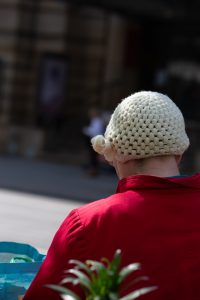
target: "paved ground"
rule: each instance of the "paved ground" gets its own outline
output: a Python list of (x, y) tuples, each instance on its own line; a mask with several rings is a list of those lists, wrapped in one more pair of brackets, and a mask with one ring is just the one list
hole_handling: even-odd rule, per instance
[(0, 201), (1, 205), (0, 216), (1, 223), (0, 230), (0, 241), (13, 241), (27, 243), (41, 249), (47, 249), (49, 246), (55, 232), (62, 221), (69, 212), (74, 208), (83, 204), (81, 203), (69, 200), (63, 201), (53, 198), (44, 197), (22, 193), (0, 190)]
[(53, 197), (73, 199), (77, 201), (87, 202), (104, 197), (115, 191), (117, 180), (114, 173), (102, 171), (99, 177), (89, 177), (81, 167), (73, 165), (56, 164), (44, 162), (28, 159), (24, 159), (6, 156), (0, 156), (0, 188), (3, 188), (31, 193)]
[(99, 177), (93, 178), (88, 177), (78, 166), (64, 165), (59, 165), (10, 157), (0, 157), (0, 206), (1, 204), (0, 217), (1, 222), (0, 231), (0, 241), (15, 241), (28, 243), (40, 249), (48, 249), (53, 236), (59, 225), (67, 214), (74, 208), (96, 199), (110, 195), (116, 189), (116, 177), (111, 173), (102, 173)]

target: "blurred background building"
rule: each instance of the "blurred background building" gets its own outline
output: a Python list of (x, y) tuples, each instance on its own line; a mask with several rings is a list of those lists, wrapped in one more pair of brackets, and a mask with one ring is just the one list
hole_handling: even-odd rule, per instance
[(191, 140), (192, 146), (186, 155), (184, 170), (189, 171), (196, 171), (200, 166), (200, 143), (198, 137), (200, 129), (200, 23), (199, 15), (200, 3), (196, 0), (191, 1), (185, 0), (98, 0), (89, 1), (79, 0), (0, 0), (0, 152), (6, 154), (45, 159), (53, 161), (71, 162), (78, 163), (83, 162), (85, 157), (82, 134), (82, 129), (86, 122), (89, 108), (95, 106), (104, 112), (111, 111), (122, 98), (141, 89), (149, 89), (167, 93), (177, 104), (182, 110), (186, 118), (187, 130)]

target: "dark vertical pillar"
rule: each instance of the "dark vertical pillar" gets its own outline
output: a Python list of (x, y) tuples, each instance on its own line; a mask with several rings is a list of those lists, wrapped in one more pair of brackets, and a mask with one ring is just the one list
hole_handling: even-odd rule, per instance
[(37, 21), (39, 5), (39, 1), (31, 0), (33, 1), (20, 0), (18, 6), (18, 27), (16, 31), (15, 58), (14, 69), (14, 73), (12, 86), (11, 103), (11, 107), (10, 116), (12, 121), (17, 124), (25, 124), (29, 122), (29, 101), (33, 101), (33, 82), (34, 72), (36, 53), (35, 49), (37, 33)]

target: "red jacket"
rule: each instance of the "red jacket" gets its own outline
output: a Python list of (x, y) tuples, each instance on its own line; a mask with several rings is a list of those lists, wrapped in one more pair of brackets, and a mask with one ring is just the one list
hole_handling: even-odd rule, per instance
[(117, 193), (107, 198), (90, 203), (72, 211), (62, 224), (55, 236), (48, 252), (47, 257), (40, 270), (25, 296), (23, 300), (56, 300), (60, 299), (57, 293), (46, 288), (45, 284), (59, 283), (63, 275), (63, 271), (68, 268), (67, 261), (72, 258), (84, 261), (88, 259), (99, 260), (103, 257), (112, 258), (116, 249), (122, 249), (122, 266), (134, 262), (140, 262), (142, 266), (142, 272), (151, 279), (146, 285), (155, 284), (160, 288), (156, 291), (139, 299), (168, 300), (200, 300), (200, 176), (199, 174), (190, 177), (176, 178), (162, 178), (151, 176), (132, 176), (121, 180), (118, 186)]

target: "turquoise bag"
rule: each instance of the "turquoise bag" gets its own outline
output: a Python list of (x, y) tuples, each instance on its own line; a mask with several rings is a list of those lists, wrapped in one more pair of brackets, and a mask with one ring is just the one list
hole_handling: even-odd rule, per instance
[(31, 283), (39, 269), (45, 257), (45, 255), (39, 253), (35, 248), (30, 245), (26, 244), (11, 242), (0, 242), (0, 300), (18, 300), (20, 295), (24, 295)]

